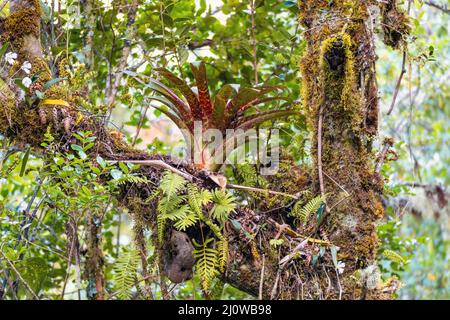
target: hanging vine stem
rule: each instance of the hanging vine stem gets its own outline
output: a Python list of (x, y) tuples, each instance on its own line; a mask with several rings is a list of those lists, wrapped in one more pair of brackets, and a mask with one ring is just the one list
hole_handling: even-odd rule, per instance
[(166, 67), (167, 65), (167, 58), (166, 60), (167, 51), (165, 39), (165, 26), (163, 17), (164, 15), (164, 10), (165, 10), (163, 1), (160, 1), (160, 16), (161, 22), (162, 36), (163, 52), (163, 56), (164, 60), (163, 63), (163, 67)]
[(255, 0), (251, 0), (250, 4), (251, 10), (251, 24), (252, 22), (251, 31), (252, 36), (253, 54), (253, 61), (254, 75), (255, 85), (257, 85), (259, 81), (258, 77), (258, 73), (257, 52), (256, 31), (255, 17), (256, 11), (255, 4)]
[(38, 296), (34, 292), (30, 286), (23, 278), (20, 273), (15, 267), (13, 263), (8, 259), (1, 249), (1, 246), (0, 248), (0, 253), (10, 266), (12, 270), (16, 273), (18, 277), (22, 282), (25, 286), (26, 288), (32, 295), (36, 300), (40, 300)]
[(260, 279), (259, 290), (258, 299), (261, 300), (263, 299), (263, 294), (262, 296), (263, 288), (264, 279), (265, 265), (265, 256), (263, 253), (262, 258), (262, 265)]
[[(322, 138), (323, 116), (323, 103), (320, 107), (319, 112), (317, 140), (317, 159), (318, 173), (320, 192), (324, 200), (325, 204), (326, 205), (326, 201), (324, 184), (323, 177), (322, 153)], [(325, 206), (325, 209), (328, 214), (330, 210), (329, 210), (328, 206)]]
[(387, 113), (387, 115), (390, 115), (392, 112), (395, 106), (396, 101), (398, 93), (399, 93), (400, 87), (403, 77), (406, 72), (405, 66), (406, 62), (406, 49), (404, 49), (403, 52), (401, 68), (401, 71), (398, 79), (396, 85), (391, 104), (389, 109)]
[(147, 112), (149, 108), (149, 107), (148, 103), (143, 109), (144, 109), (139, 120), (138, 126), (137, 126), (135, 135), (132, 142), (132, 146), (135, 146), (140, 133), (140, 131), (143, 125), (144, 120), (146, 116)]
[[(387, 113), (387, 116), (391, 114), (395, 106), (396, 101), (400, 88), (403, 77), (406, 72), (406, 67), (405, 69), (406, 64), (407, 54), (407, 50), (408, 50), (406, 42), (403, 45), (403, 51), (401, 67), (401, 71), (398, 79), (396, 85), (391, 104), (389, 109)], [(411, 6), (411, 0), (408, 0), (408, 4), (407, 11), (408, 15), (410, 14)]]

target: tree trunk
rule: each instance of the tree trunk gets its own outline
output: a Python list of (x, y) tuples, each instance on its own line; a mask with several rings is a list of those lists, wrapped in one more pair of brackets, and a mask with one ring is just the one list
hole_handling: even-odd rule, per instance
[(381, 177), (373, 172), (371, 144), (377, 132), (379, 110), (375, 72), (375, 53), (370, 6), (376, 3), (372, 1), (358, 1), (354, 2), (342, 1), (301, 1), (300, 23), (306, 28), (305, 36), (308, 44), (307, 50), (301, 62), (303, 99), (313, 135), (312, 150), (316, 170), (314, 172), (315, 188), (325, 196), (328, 209), (325, 213), (319, 231), (327, 235), (331, 242), (339, 247), (338, 260), (345, 262), (345, 271), (341, 278), (342, 291), (338, 297), (357, 299), (364, 298), (367, 286), (359, 288), (353, 278), (358, 270), (376, 270), (377, 237), (374, 223), (383, 216), (384, 211), (377, 194), (381, 193)]

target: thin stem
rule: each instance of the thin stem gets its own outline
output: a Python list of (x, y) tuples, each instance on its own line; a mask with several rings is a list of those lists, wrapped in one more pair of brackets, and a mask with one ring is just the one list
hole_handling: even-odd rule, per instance
[[(113, 163), (121, 162), (126, 163), (139, 164), (144, 165), (166, 169), (172, 171), (172, 172), (181, 176), (190, 182), (194, 182), (193, 181), (198, 178), (190, 174), (179, 170), (173, 167), (161, 160), (125, 160), (119, 161), (109, 160), (106, 162)], [(267, 193), (275, 195), (279, 195), (295, 199), (299, 199), (299, 197), (296, 193), (295, 195), (268, 189), (264, 189), (247, 186), (232, 184), (226, 184), (226, 188), (241, 190), (258, 192)]]
[(262, 266), (260, 280), (259, 288), (259, 292), (258, 299), (261, 300), (263, 299), (263, 295), (262, 295), (264, 279), (265, 265), (265, 256), (263, 253), (262, 260)]
[(132, 146), (136, 146), (135, 145), (139, 136), (140, 132), (141, 129), (149, 107), (149, 105), (146, 105), (144, 108), (144, 109), (143, 113), (142, 113), (137, 127), (135, 136), (132, 143)]
[(0, 248), (0, 253), (3, 257), (8, 263), (13, 271), (17, 274), (18, 277), (22, 282), (25, 286), (26, 288), (32, 295), (36, 300), (40, 300), (39, 298), (34, 292), (29, 285), (23, 278), (19, 272), (15, 267), (13, 263), (8, 259)]
[(387, 113), (387, 115), (390, 115), (392, 112), (395, 106), (396, 101), (400, 88), (402, 80), (403, 77), (406, 72), (405, 68), (406, 60), (406, 49), (404, 49), (403, 52), (401, 68), (401, 71), (398, 79), (396, 85), (391, 104), (389, 109)]
[(255, 0), (251, 0), (250, 4), (251, 8), (251, 24), (252, 22), (251, 31), (252, 38), (253, 52), (253, 61), (254, 77), (255, 85), (259, 83), (258, 74), (257, 52), (256, 29), (255, 19), (256, 11), (255, 4)]

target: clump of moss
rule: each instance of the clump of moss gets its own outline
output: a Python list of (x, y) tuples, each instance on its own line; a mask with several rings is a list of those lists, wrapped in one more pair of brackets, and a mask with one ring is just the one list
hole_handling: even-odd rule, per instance
[(31, 74), (35, 74), (39, 76), (37, 82), (43, 85), (48, 81), (52, 79), (52, 74), (47, 62), (44, 58), (40, 57), (34, 57), (30, 62), (32, 66)]
[(353, 54), (351, 50), (351, 37), (346, 33), (326, 39), (321, 46), (320, 64), (322, 82), (324, 93), (323, 98), (329, 100), (337, 101), (341, 102), (331, 104), (346, 116), (351, 122), (353, 130), (357, 130), (361, 123), (361, 95), (356, 85)]
[(70, 78), (71, 76), (71, 74), (69, 70), (68, 69), (68, 59), (65, 57), (59, 61), (58, 64), (58, 71), (59, 77), (64, 78)]
[(2, 41), (9, 41), (16, 50), (20, 52), (23, 45), (23, 38), (26, 36), (32, 35), (39, 38), (40, 30), (40, 20), (42, 13), (42, 9), (39, 0), (29, 0), (20, 4), (20, 7), (14, 12), (8, 16), (2, 24), (4, 31), (2, 35)]
[(15, 95), (6, 83), (0, 78), (0, 132), (5, 133), (7, 129), (13, 127), (18, 116), (18, 111), (16, 107), (16, 102)]
[(390, 46), (395, 49), (400, 48), (402, 44), (406, 43), (406, 37), (410, 32), (411, 28), (410, 24), (410, 20), (406, 12), (402, 9), (398, 7), (397, 0), (390, 0), (386, 2), (381, 4), (382, 29), (383, 31), (383, 40), (386, 45)]

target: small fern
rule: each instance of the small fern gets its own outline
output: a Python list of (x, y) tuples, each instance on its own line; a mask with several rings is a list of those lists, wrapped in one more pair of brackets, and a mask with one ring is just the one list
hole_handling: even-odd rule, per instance
[(120, 178), (116, 180), (116, 183), (119, 185), (124, 185), (128, 183), (143, 184), (148, 184), (149, 182), (149, 180), (145, 177), (135, 175), (127, 174), (120, 177)]
[(166, 171), (164, 174), (159, 187), (164, 194), (169, 198), (176, 194), (183, 189), (186, 183), (186, 180), (182, 177), (170, 171)]
[(215, 189), (212, 194), (213, 195), (212, 200), (213, 198), (214, 205), (211, 211), (212, 217), (222, 223), (227, 220), (230, 213), (236, 208), (235, 199), (230, 193), (219, 189)]
[(188, 187), (188, 202), (190, 206), (193, 211), (198, 217), (198, 219), (205, 223), (213, 232), (218, 239), (222, 240), (223, 238), (220, 227), (213, 222), (209, 217), (203, 214), (203, 208), (202, 210), (203, 205), (207, 204), (211, 201), (212, 196), (210, 192), (206, 190), (199, 192), (198, 187), (191, 183)]
[(199, 220), (198, 216), (190, 212), (191, 213), (187, 214), (179, 219), (179, 220), (175, 222), (174, 227), (178, 230), (180, 231), (184, 231), (188, 228), (196, 224)]
[(383, 256), (392, 261), (396, 263), (403, 264), (405, 264), (405, 261), (401, 255), (394, 251), (387, 249), (383, 251)]
[(207, 238), (203, 244), (198, 244), (194, 239), (193, 241), (196, 248), (194, 251), (194, 254), (197, 260), (196, 269), (200, 277), (202, 289), (206, 292), (208, 292), (210, 288), (211, 281), (218, 273), (218, 253), (216, 249), (207, 246), (213, 241), (213, 238)]
[(132, 289), (135, 285), (137, 271), (140, 260), (139, 250), (133, 249), (129, 249), (120, 255), (115, 264), (113, 268), (114, 271), (113, 276), (113, 281), (116, 285), (117, 295), (119, 299), (130, 299), (131, 295)]
[(297, 201), (294, 205), (289, 215), (299, 220), (304, 224), (308, 221), (309, 216), (314, 213), (319, 209), (321, 205), (324, 201), (323, 197), (320, 195), (310, 200), (303, 206), (302, 205), (302, 201)]
[[(163, 241), (166, 222), (166, 218), (175, 221), (183, 218), (190, 213), (188, 211), (189, 207), (182, 204), (184, 197), (177, 194), (179, 192), (183, 191), (186, 184), (186, 180), (178, 175), (173, 173), (170, 171), (166, 171), (163, 176), (160, 183), (159, 189), (163, 196), (158, 203), (157, 210), (158, 214), (157, 221), (157, 233), (159, 242)], [(150, 198), (157, 197), (152, 194)]]
[(245, 164), (238, 165), (236, 168), (236, 174), (239, 179), (239, 182), (245, 185), (250, 186), (256, 186), (258, 185), (260, 187), (265, 188), (269, 185), (268, 184), (267, 180), (262, 176), (257, 174), (256, 168), (253, 164), (247, 163), (243, 163)]
[(164, 237), (165, 228), (166, 224), (166, 220), (162, 215), (158, 215), (157, 218), (157, 235), (158, 241), (161, 245), (162, 244)]
[(227, 238), (222, 240), (218, 241), (216, 245), (217, 246), (218, 256), (218, 267), (220, 272), (222, 273), (225, 271), (228, 260), (228, 242)]
[[(191, 183), (187, 184), (187, 181), (181, 177), (171, 172), (167, 171), (161, 180), (159, 188), (151, 194), (146, 201), (150, 202), (154, 201), (157, 197), (161, 196), (157, 206), (158, 217), (157, 218), (157, 231), (159, 243), (163, 241), (165, 228), (167, 220), (172, 221), (177, 230), (183, 231), (201, 221), (205, 223), (214, 233), (219, 240), (223, 239), (221, 228), (212, 221), (211, 218), (203, 213), (203, 207), (209, 204), (214, 196), (215, 204), (213, 210), (218, 220), (227, 218), (229, 213), (235, 208), (234, 199), (233, 197), (223, 192), (215, 192), (214, 195), (208, 190), (199, 190), (198, 186)], [(179, 193), (187, 193), (184, 196)]]
[(204, 216), (203, 215), (202, 208), (203, 205), (208, 203), (211, 199), (211, 195), (209, 191), (205, 190), (204, 191), (200, 193), (197, 186), (193, 184), (189, 184), (187, 188), (188, 190), (188, 202), (191, 208), (194, 212), (196, 214), (200, 217)]

